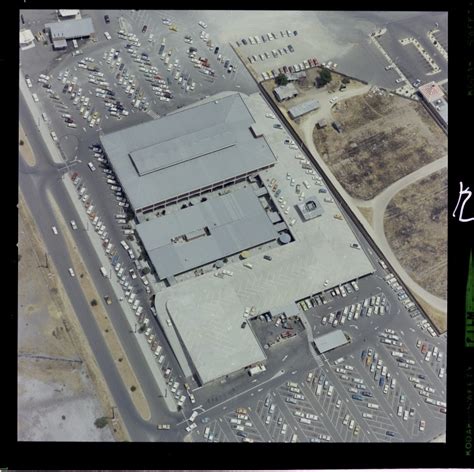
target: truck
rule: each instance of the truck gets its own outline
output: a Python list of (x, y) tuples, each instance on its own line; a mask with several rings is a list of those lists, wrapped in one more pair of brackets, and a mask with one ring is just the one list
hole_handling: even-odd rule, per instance
[(260, 364), (250, 368), (248, 371), (249, 375), (252, 376), (265, 371), (266, 369), (266, 367), (264, 365)]

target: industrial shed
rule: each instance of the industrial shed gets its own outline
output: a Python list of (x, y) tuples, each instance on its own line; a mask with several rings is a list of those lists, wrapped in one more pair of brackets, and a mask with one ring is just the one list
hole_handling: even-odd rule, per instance
[(235, 93), (228, 96), (173, 113), (158, 119), (127, 128), (101, 137), (101, 143), (119, 181), (135, 213), (147, 213), (176, 203), (244, 180), (250, 175), (272, 166), (277, 162), (264, 136), (254, 137), (254, 133), (261, 134), (240, 93)]
[(245, 250), (276, 239), (278, 233), (254, 192), (251, 188), (244, 187), (230, 193), (212, 198), (206, 201), (137, 225), (137, 232), (143, 244), (160, 280), (180, 274)]
[(314, 339), (314, 343), (317, 351), (321, 354), (342, 346), (349, 342), (342, 330), (337, 330), (318, 337)]
[(319, 108), (320, 104), (318, 100), (313, 99), (304, 102), (291, 108), (288, 110), (289, 116), (293, 119), (295, 119)]

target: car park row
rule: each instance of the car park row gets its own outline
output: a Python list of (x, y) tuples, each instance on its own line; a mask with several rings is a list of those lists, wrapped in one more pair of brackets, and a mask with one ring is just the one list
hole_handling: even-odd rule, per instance
[[(117, 279), (123, 291), (123, 296), (119, 300), (126, 299), (137, 320), (137, 324), (140, 328), (140, 332), (144, 334), (170, 388), (178, 405), (182, 408), (186, 398), (175, 379), (171, 375), (171, 369), (166, 366), (166, 356), (152, 325), (150, 317), (146, 315), (143, 305), (140, 303), (139, 294), (143, 289), (137, 287), (135, 280), (139, 278), (147, 294), (151, 293), (150, 285), (141, 269), (134, 251), (125, 240), (120, 241), (120, 245), (133, 263), (132, 267), (127, 263), (121, 261), (116, 247), (111, 241), (105, 225), (97, 214), (92, 200), (87, 193), (87, 188), (82, 182), (82, 178), (76, 173), (72, 173), (71, 178), (78, 191), (78, 195), (82, 202), (93, 227), (102, 240), (102, 244), (116, 274)], [(96, 158), (101, 160), (100, 168), (104, 171), (104, 177), (112, 190), (117, 195), (119, 207), (129, 206), (123, 196), (112, 171), (107, 165), (107, 161), (99, 144), (91, 145), (91, 150)], [(134, 234), (130, 224), (122, 224), (122, 230), (129, 238)], [(122, 223), (127, 222), (127, 214), (118, 212), (115, 216), (117, 222)], [(193, 394), (188, 390), (188, 396), (192, 403), (195, 402)], [(76, 223), (71, 220), (71, 226), (77, 229)], [(102, 275), (107, 276), (105, 269), (101, 268)]]

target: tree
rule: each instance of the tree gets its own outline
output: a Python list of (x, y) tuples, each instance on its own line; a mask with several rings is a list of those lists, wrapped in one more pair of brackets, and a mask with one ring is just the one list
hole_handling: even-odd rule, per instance
[(150, 271), (149, 267), (144, 267), (142, 270), (142, 274), (145, 275), (150, 273)]
[(19, 141), (20, 146), (23, 146), (24, 145), (24, 141), (22, 140)]
[(332, 76), (330, 70), (326, 69), (322, 69), (322, 70), (320, 73), (319, 80), (318, 78), (319, 86), (321, 87), (327, 84), (332, 81)]
[(97, 418), (94, 423), (94, 424), (97, 428), (101, 429), (107, 426), (108, 424), (108, 418), (104, 416), (104, 417)]
[(288, 79), (286, 75), (282, 73), (280, 73), (275, 79), (275, 83), (280, 86), (284, 86), (288, 84)]
[(341, 81), (343, 84), (347, 84), (350, 83), (350, 79), (346, 77), (343, 77)]
[(132, 385), (130, 388), (130, 389), (132, 392), (136, 391), (136, 386)]
[(96, 299), (93, 299), (93, 301), (92, 299), (90, 303), (92, 307), (97, 306), (98, 303)]

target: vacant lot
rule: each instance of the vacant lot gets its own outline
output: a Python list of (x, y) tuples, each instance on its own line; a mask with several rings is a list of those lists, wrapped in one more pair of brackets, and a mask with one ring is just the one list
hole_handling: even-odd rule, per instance
[(384, 219), (384, 229), (388, 241), (398, 259), (409, 274), (417, 283), (431, 293), (446, 300), (447, 293), (447, 170), (443, 169), (411, 185), (397, 194), (392, 200), (387, 208)]
[(444, 156), (447, 151), (447, 138), (421, 104), (384, 92), (372, 91), (367, 94), (339, 101), (332, 109), (332, 115), (341, 125), (343, 130), (340, 134), (331, 126), (321, 129), (315, 128), (313, 132), (314, 143), (319, 153), (339, 181), (351, 196), (364, 200), (370, 200), (392, 183), (425, 165)]
[[(45, 267), (44, 246), (32, 222), (31, 216), (21, 201), (19, 208), (19, 224), (18, 311), (18, 441), (113, 441), (114, 437), (110, 428), (99, 429), (93, 424), (96, 419), (103, 416), (110, 416), (110, 410), (106, 405), (102, 389), (95, 383), (96, 377), (83, 360), (74, 331), (66, 319), (68, 314), (72, 312), (66, 297), (62, 298), (63, 290), (50, 261), (49, 269)], [(119, 425), (112, 428), (119, 439), (123, 437)]]

